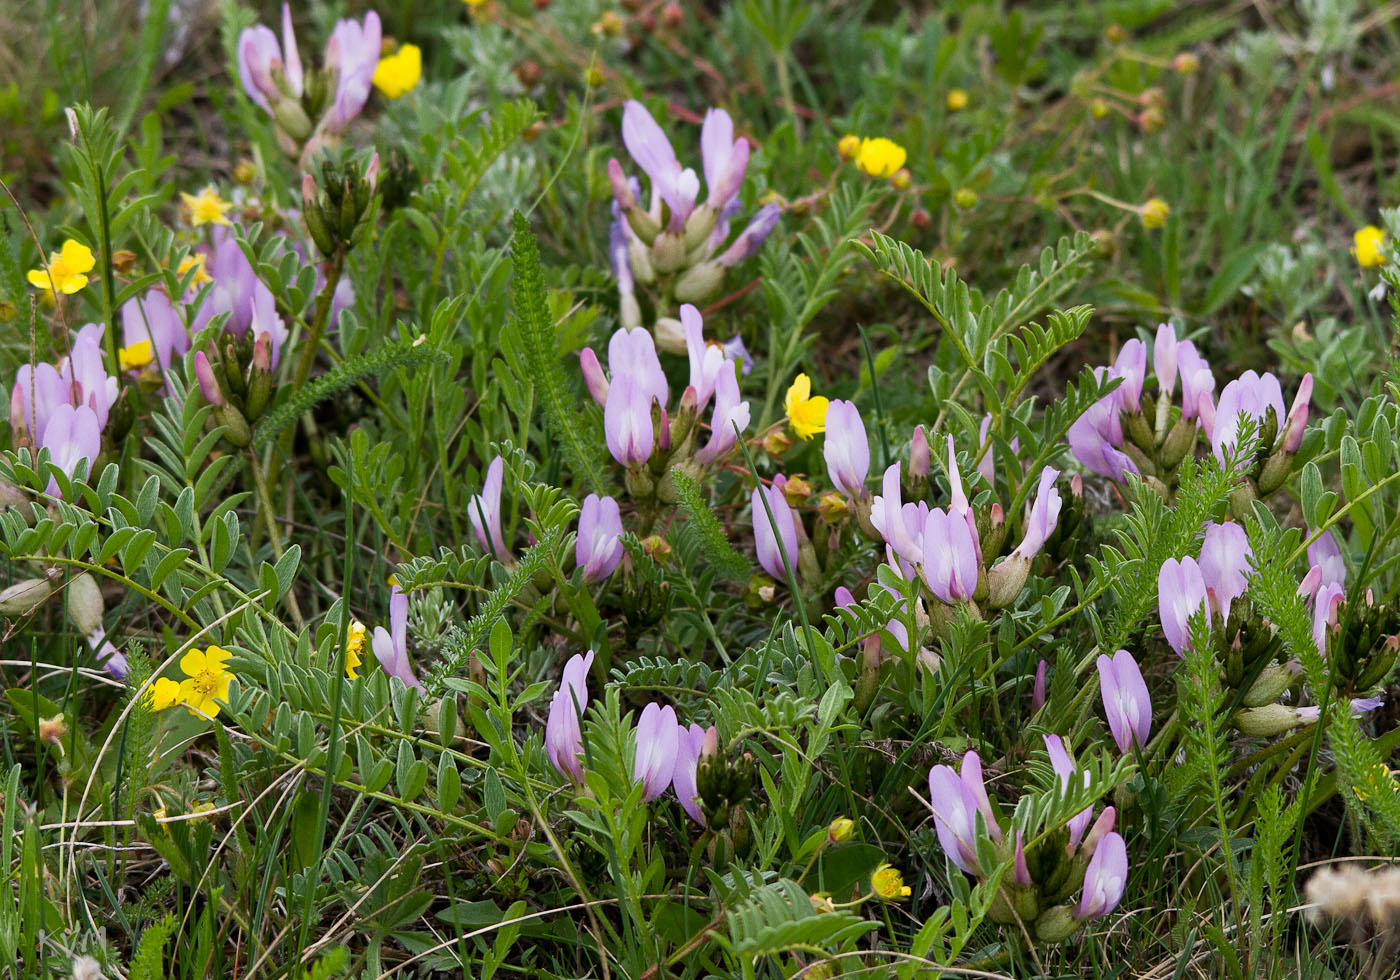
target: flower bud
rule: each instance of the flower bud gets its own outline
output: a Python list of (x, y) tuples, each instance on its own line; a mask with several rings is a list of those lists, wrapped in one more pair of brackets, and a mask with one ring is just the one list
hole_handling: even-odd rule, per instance
[(1277, 701), (1282, 694), (1297, 678), (1298, 672), (1288, 666), (1275, 666), (1264, 669), (1245, 694), (1243, 700), (1246, 707), (1253, 708), (1265, 706)]
[(254, 343), (246, 393), (244, 415), (248, 420), (255, 421), (260, 418), (270, 398), (271, 392), (270, 337), (265, 331), (257, 337)]
[(854, 160), (858, 153), (861, 145), (861, 141), (860, 137), (854, 134), (847, 134), (838, 141), (837, 148), (838, 154), (845, 160)]
[(855, 828), (855, 822), (849, 818), (842, 817), (832, 821), (828, 828), (828, 842), (835, 844), (843, 843), (851, 839)]
[(103, 601), (99, 587), (90, 574), (85, 572), (79, 574), (68, 582), (65, 595), (67, 614), (81, 634), (87, 635), (102, 627)]
[(0, 592), (0, 615), (15, 617), (28, 614), (50, 597), (54, 590), (53, 584), (46, 578), (32, 578), (15, 583)]
[(277, 129), (296, 144), (302, 143), (312, 134), (313, 126), (306, 113), (296, 101), (288, 98), (280, 98), (274, 103), (272, 113)]
[(1298, 726), (1302, 720), (1296, 710), (1281, 704), (1268, 704), (1263, 706), (1244, 709), (1236, 713), (1233, 720), (1235, 727), (1244, 734), (1255, 737), (1273, 737), (1284, 733)]
[(977, 192), (970, 188), (964, 187), (958, 189), (954, 195), (954, 203), (959, 209), (968, 210), (975, 206), (979, 199)]
[(653, 325), (652, 332), (655, 343), (657, 349), (668, 353), (683, 354), (687, 353), (684, 330), (679, 320), (672, 317), (659, 317)]
[(686, 244), (683, 234), (666, 230), (657, 235), (651, 247), (651, 259), (656, 272), (664, 274), (677, 271), (684, 265), (687, 254)]
[(38, 720), (37, 733), (39, 741), (51, 745), (60, 746), (63, 738), (68, 734), (64, 715), (61, 713), (52, 717)]
[(1073, 908), (1068, 905), (1059, 905), (1046, 910), (1035, 920), (1034, 927), (1036, 938), (1043, 942), (1052, 943), (1062, 942), (1074, 934), (1079, 928), (1080, 924), (1073, 914)]
[(811, 496), (814, 491), (812, 484), (800, 475), (788, 478), (784, 481), (781, 488), (784, 496), (790, 506), (796, 507), (801, 505)]
[(1031, 565), (1029, 558), (1013, 553), (995, 565), (988, 573), (988, 587), (987, 606), (992, 609), (1004, 608), (1014, 602), (1022, 590), (1028, 577)]
[(680, 302), (701, 303), (710, 297), (722, 283), (725, 269), (715, 261), (705, 261), (691, 267), (681, 274), (674, 287), (675, 298)]

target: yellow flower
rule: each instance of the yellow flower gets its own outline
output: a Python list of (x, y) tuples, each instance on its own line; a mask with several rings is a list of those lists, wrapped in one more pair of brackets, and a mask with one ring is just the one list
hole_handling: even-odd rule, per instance
[(804, 373), (797, 376), (785, 395), (785, 408), (787, 417), (794, 432), (802, 439), (810, 439), (813, 435), (824, 432), (828, 398), (821, 396), (811, 397), (811, 385), (809, 377)]
[(952, 112), (956, 112), (960, 111), (966, 107), (968, 103), (968, 95), (966, 91), (961, 89), (956, 88), (950, 90), (946, 96), (945, 103), (948, 110)]
[(152, 712), (160, 712), (177, 704), (182, 701), (181, 687), (179, 683), (167, 677), (158, 677), (147, 691), (147, 707)]
[(1385, 245), (1385, 235), (1381, 229), (1372, 225), (1368, 225), (1354, 232), (1354, 252), (1360, 265), (1364, 268), (1372, 268), (1380, 266), (1386, 262)]
[(1353, 789), (1358, 799), (1364, 801), (1377, 789), (1382, 786), (1387, 787), (1391, 793), (1400, 793), (1400, 782), (1397, 782), (1397, 774), (1400, 770), (1392, 771), (1382, 764), (1378, 764), (1367, 772), (1367, 787), (1353, 785)]
[(223, 663), (230, 655), (226, 649), (211, 645), (205, 651), (191, 650), (182, 657), (180, 667), (188, 679), (180, 683), (180, 696), (192, 714), (216, 717), (221, 709), (217, 701), (226, 700), (232, 675)]
[(361, 652), (363, 648), (366, 631), (365, 625), (357, 620), (352, 620), (348, 632), (345, 666), (347, 677), (352, 680), (358, 677), (357, 670), (362, 663)]
[(213, 281), (206, 269), (206, 257), (204, 253), (194, 253), (183, 258), (176, 269), (177, 275), (181, 280), (192, 269), (196, 270), (192, 285), (197, 287)]
[(978, 195), (974, 189), (964, 187), (957, 190), (954, 196), (954, 203), (961, 209), (966, 210), (975, 206), (979, 200)]
[(887, 138), (879, 137), (862, 139), (856, 159), (857, 168), (874, 177), (891, 177), (903, 167), (907, 157), (905, 149)]
[(838, 153), (843, 159), (850, 160), (854, 160), (859, 153), (862, 141), (857, 135), (848, 133), (839, 140), (837, 146)]
[(227, 226), (232, 225), (226, 214), (232, 209), (233, 204), (223, 200), (212, 184), (202, 189), (197, 196), (181, 192), (180, 197), (190, 213), (191, 224), (196, 227), (206, 224)]
[(900, 872), (886, 863), (882, 863), (873, 874), (871, 880), (872, 888), (877, 895), (883, 899), (890, 900), (898, 900), (911, 895), (911, 888), (905, 885)]
[(84, 288), (88, 282), (87, 274), (96, 266), (91, 249), (76, 240), (67, 239), (59, 252), (51, 253), (45, 267), (30, 270), (27, 275), (30, 284), (51, 294), (55, 289), (62, 294), (70, 295)]
[(1140, 207), (1139, 212), (1143, 225), (1150, 229), (1162, 227), (1165, 223), (1170, 213), (1170, 205), (1164, 200), (1160, 198), (1151, 198)]
[(373, 85), (390, 100), (399, 98), (415, 88), (421, 78), (421, 50), (414, 44), (404, 44), (393, 54), (380, 59), (372, 78)]
[(144, 340), (119, 349), (118, 356), (121, 371), (126, 371), (138, 369), (150, 363), (153, 357), (152, 345), (149, 340)]

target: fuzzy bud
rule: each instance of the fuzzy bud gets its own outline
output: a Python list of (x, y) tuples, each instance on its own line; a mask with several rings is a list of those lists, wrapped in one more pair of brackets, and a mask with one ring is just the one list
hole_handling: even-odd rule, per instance
[(81, 573), (69, 581), (65, 594), (67, 614), (80, 633), (87, 635), (102, 628), (103, 602), (100, 590), (92, 576), (87, 573)]
[(14, 617), (26, 615), (47, 600), (54, 590), (53, 584), (46, 578), (32, 578), (15, 583), (0, 592), (0, 615)]

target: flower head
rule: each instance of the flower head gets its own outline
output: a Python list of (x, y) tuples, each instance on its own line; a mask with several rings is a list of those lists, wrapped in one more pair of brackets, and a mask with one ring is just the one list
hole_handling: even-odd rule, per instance
[(206, 185), (196, 196), (181, 191), (180, 198), (189, 213), (191, 225), (198, 227), (207, 224), (232, 226), (227, 214), (233, 208), (233, 203), (223, 199), (213, 185)]
[(855, 158), (856, 166), (862, 171), (872, 176), (886, 178), (892, 177), (903, 167), (907, 157), (906, 149), (886, 137), (863, 138)]
[(421, 689), (422, 685), (415, 675), (407, 651), (407, 628), (408, 598), (395, 583), (391, 589), (390, 608), (390, 629), (386, 630), (381, 626), (376, 626), (372, 637), (371, 648), (381, 668), (388, 676), (396, 678), (409, 687)]
[(623, 556), (622, 534), (623, 530), (618, 503), (613, 497), (590, 494), (584, 500), (580, 514), (576, 547), (576, 564), (584, 570), (585, 581), (596, 583), (606, 580), (615, 571)]
[(887, 863), (881, 863), (872, 875), (871, 882), (872, 889), (876, 895), (885, 900), (897, 900), (909, 897), (911, 893), (911, 888), (905, 885), (900, 871)]
[(421, 51), (418, 46), (411, 44), (403, 44), (396, 52), (380, 59), (372, 76), (372, 83), (382, 94), (391, 99), (398, 99), (416, 87), (421, 77)]
[(1353, 233), (1353, 250), (1359, 265), (1365, 268), (1375, 268), (1385, 263), (1387, 259), (1385, 247), (1385, 234), (1381, 229), (1373, 225), (1367, 225)]
[(643, 710), (637, 724), (633, 776), (633, 781), (643, 783), (643, 802), (651, 802), (672, 783), (679, 749), (679, 728), (674, 708), (668, 705), (664, 707), (652, 701)]
[(181, 700), (192, 714), (213, 718), (220, 712), (220, 701), (226, 701), (232, 674), (224, 664), (231, 653), (220, 647), (211, 645), (205, 650), (192, 649), (181, 658), (180, 668), (188, 677), (180, 683)]
[(1127, 752), (1134, 743), (1145, 747), (1151, 728), (1152, 710), (1149, 692), (1136, 661), (1127, 650), (1118, 650), (1112, 658), (1102, 654), (1096, 659), (1100, 679), (1101, 695), (1110, 730), (1121, 752)]
[(157, 677), (152, 683), (146, 694), (148, 709), (152, 712), (160, 712), (182, 702), (181, 683), (166, 677)]
[(501, 496), (504, 474), (504, 459), (497, 455), (488, 466), (481, 493), (470, 498), (468, 505), (468, 514), (476, 539), (483, 550), (491, 552), (502, 564), (510, 565), (514, 560), (503, 537), (501, 525)]
[(361, 653), (364, 647), (366, 632), (366, 625), (357, 620), (352, 620), (347, 633), (345, 668), (347, 677), (352, 680), (358, 677), (358, 669), (362, 663)]
[(955, 88), (948, 91), (945, 100), (945, 104), (947, 109), (951, 112), (959, 112), (967, 106), (969, 100), (968, 93), (962, 89)]
[(716, 731), (713, 725), (708, 731), (693, 723), (687, 727), (678, 725), (678, 747), (672, 781), (672, 787), (684, 811), (695, 821), (703, 827), (706, 822), (697, 787), (698, 762), (708, 733)]
[(929, 799), (933, 813), (937, 835), (945, 852), (955, 865), (965, 872), (979, 873), (976, 849), (976, 816), (980, 813), (984, 819), (988, 834), (995, 841), (1002, 840), (1002, 833), (993, 813), (983, 782), (980, 758), (975, 751), (969, 751), (963, 758), (961, 775), (946, 765), (933, 766), (929, 776)]
[[(780, 485), (776, 481), (772, 486), (755, 488), (751, 502), (756, 554), (760, 564), (776, 581), (787, 581), (784, 556), (795, 572), (797, 566), (798, 542), (795, 518)], [(765, 498), (772, 513), (771, 520), (764, 504)]]
[(88, 283), (87, 274), (95, 267), (95, 260), (91, 251), (87, 246), (73, 239), (67, 239), (59, 251), (51, 254), (44, 267), (29, 270), (27, 277), (31, 285), (52, 295), (55, 291), (69, 296), (83, 289)]
[(1117, 832), (1108, 832), (1098, 843), (1086, 871), (1083, 893), (1077, 917), (1082, 920), (1099, 918), (1111, 912), (1118, 904), (1122, 897), (1128, 872), (1128, 865), (1125, 842)]
[(868, 474), (870, 458), (867, 434), (859, 411), (852, 402), (837, 400), (829, 403), (825, 419), (827, 427), (824, 448), (824, 454), (829, 476), (834, 486), (853, 499), (860, 499), (866, 495), (865, 481)]
[(785, 397), (785, 407), (786, 415), (794, 432), (804, 440), (824, 431), (829, 404), (826, 396), (811, 396), (811, 382), (809, 376), (804, 373), (797, 376), (787, 391)]
[(1190, 619), (1202, 610), (1208, 611), (1206, 584), (1202, 572), (1195, 559), (1188, 556), (1180, 560), (1168, 559), (1161, 566), (1158, 577), (1159, 615), (1164, 633), (1173, 650), (1182, 656), (1191, 639), (1190, 630)]
[(561, 774), (581, 783), (583, 779), (581, 756), (583, 752), (580, 720), (588, 703), (587, 676), (594, 658), (594, 650), (584, 655), (573, 655), (566, 664), (559, 689), (551, 700), (545, 731), (546, 752), (551, 762)]

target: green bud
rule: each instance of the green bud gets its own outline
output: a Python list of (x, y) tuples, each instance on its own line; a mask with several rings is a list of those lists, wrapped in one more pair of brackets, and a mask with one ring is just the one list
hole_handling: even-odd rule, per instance
[(1179, 418), (1168, 433), (1160, 452), (1159, 457), (1163, 465), (1169, 469), (1174, 469), (1193, 448), (1197, 438), (1198, 427), (1194, 420)]
[(710, 297), (723, 282), (724, 270), (717, 262), (707, 261), (691, 267), (680, 276), (674, 287), (675, 298), (681, 302), (701, 303)]
[(276, 126), (293, 141), (297, 143), (303, 142), (312, 134), (313, 128), (311, 121), (300, 105), (290, 98), (278, 100), (273, 107), (273, 115)]
[(1049, 943), (1058, 943), (1070, 938), (1079, 928), (1079, 922), (1074, 916), (1072, 908), (1067, 905), (1059, 905), (1047, 910), (1035, 921), (1034, 930), (1037, 939)]
[(85, 636), (101, 628), (103, 611), (103, 601), (99, 587), (90, 574), (83, 572), (68, 581), (65, 591), (66, 609), (69, 617), (80, 632)]
[(1244, 709), (1236, 713), (1233, 719), (1234, 726), (1244, 734), (1254, 737), (1273, 737), (1284, 733), (1298, 726), (1302, 721), (1295, 709), (1279, 704), (1270, 704), (1264, 706)]
[(54, 590), (53, 584), (45, 577), (28, 579), (15, 583), (0, 592), (0, 615), (15, 617), (25, 615), (36, 608), (51, 596)]
[(694, 210), (685, 223), (685, 242), (687, 250), (692, 250), (697, 248), (707, 241), (714, 229), (717, 222), (717, 214), (714, 209), (707, 204), (702, 204)]
[(237, 448), (244, 448), (251, 443), (251, 431), (245, 418), (241, 412), (231, 404), (226, 404), (214, 407), (213, 414), (216, 423), (226, 427), (224, 438), (233, 446)]
[(656, 237), (651, 247), (652, 263), (656, 272), (664, 274), (678, 270), (685, 260), (686, 252), (683, 236), (675, 233), (664, 231)]
[(1259, 676), (1244, 695), (1243, 702), (1246, 707), (1253, 708), (1264, 706), (1276, 702), (1283, 693), (1298, 678), (1294, 672), (1283, 666), (1274, 666), (1265, 669)]

